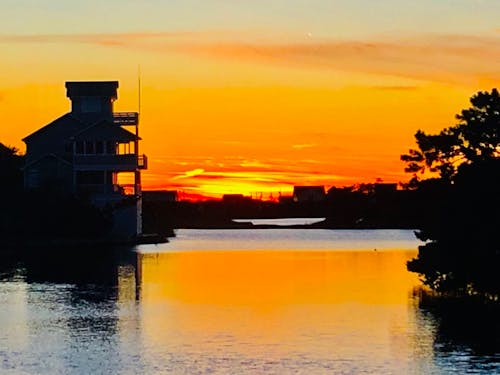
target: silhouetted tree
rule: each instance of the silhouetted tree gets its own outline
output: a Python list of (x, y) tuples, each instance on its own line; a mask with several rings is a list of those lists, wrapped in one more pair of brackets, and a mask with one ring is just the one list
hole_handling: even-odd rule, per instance
[(479, 92), (471, 97), (470, 101), (472, 105), (470, 108), (462, 110), (455, 118), (459, 121), (457, 125), (443, 129), (439, 134), (426, 134), (423, 130), (418, 130), (415, 136), (418, 149), (410, 149), (408, 154), (401, 155), (401, 160), (407, 163), (406, 171), (414, 174), (414, 182), (419, 180), (418, 173), (424, 173), (425, 171), (438, 172), (442, 179), (452, 180), (458, 170), (458, 166), (464, 163), (471, 163), (488, 160), (499, 156), (500, 148), (500, 96), (498, 90), (494, 88), (491, 92)]
[(11, 193), (22, 190), (23, 180), (22, 168), (24, 161), (24, 157), (19, 154), (18, 148), (5, 146), (4, 144), (0, 143), (0, 193)]
[[(479, 295), (496, 300), (500, 294), (500, 235), (498, 231), (500, 200), (500, 96), (495, 88), (491, 93), (479, 92), (471, 98), (472, 107), (464, 110), (456, 117), (461, 121), (456, 126), (445, 129), (436, 135), (428, 135), (419, 130), (415, 136), (419, 150), (410, 150), (410, 154), (402, 155), (401, 159), (408, 163), (406, 171), (414, 174), (413, 181), (418, 190), (426, 191), (430, 204), (426, 205), (425, 220), (416, 236), (427, 243), (419, 247), (418, 257), (408, 262), (408, 269), (421, 275), (425, 284), (437, 291), (462, 295)], [(419, 182), (416, 174), (427, 169), (440, 174), (440, 179), (423, 180)]]

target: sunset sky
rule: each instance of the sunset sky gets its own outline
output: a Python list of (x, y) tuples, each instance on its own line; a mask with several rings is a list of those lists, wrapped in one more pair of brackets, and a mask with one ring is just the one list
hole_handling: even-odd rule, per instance
[(342, 186), (359, 182), (372, 182), (379, 178), (386, 182), (407, 181), (399, 155), (414, 145), (413, 135), (418, 128), (431, 132), (454, 124), (454, 115), (468, 105), (468, 98), (479, 90), (489, 90), (500, 83), (500, 2), (496, 0), (336, 0), (194, 0), (172, 1), (150, 0), (67, 1), (59, 0), (3, 0), (0, 4), (0, 112), (2, 116), (0, 142), (25, 150), (22, 138), (69, 110), (63, 82), (71, 80), (118, 80), (120, 84), (116, 111), (138, 110), (137, 78), (139, 64), (142, 78), (141, 122), (142, 150), (149, 158), (149, 170), (142, 175), (145, 189), (176, 189), (191, 194), (216, 195), (225, 193), (264, 194), (290, 193), (294, 185)]

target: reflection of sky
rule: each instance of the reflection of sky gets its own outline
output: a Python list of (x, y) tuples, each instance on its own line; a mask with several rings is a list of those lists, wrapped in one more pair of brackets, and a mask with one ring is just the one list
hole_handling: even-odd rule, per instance
[(141, 270), (142, 337), (145, 341), (175, 353), (181, 363), (191, 356), (196, 358), (198, 366), (210, 368), (214, 366), (221, 372), (238, 369), (238, 373), (266, 372), (289, 373), (302, 370), (308, 373), (361, 373), (407, 373), (411, 370), (426, 374), (433, 368), (432, 329), (417, 322), (410, 296), (411, 289), (418, 284), (417, 276), (405, 271), (405, 262), (415, 255), (415, 251), (353, 252), (314, 251), (310, 251), (184, 252), (139, 255)]
[[(102, 266), (89, 269), (90, 275), (84, 271), (83, 262), (65, 263), (64, 267), (30, 263), (14, 280), (0, 283), (0, 338), (0, 372), (8, 374), (33, 373), (174, 373), (236, 373), (240, 374), (273, 373), (282, 374), (295, 373), (316, 374), (329, 373), (406, 374), (489, 373), (498, 372), (498, 361), (475, 354), (462, 345), (458, 346), (436, 345), (435, 333), (438, 322), (427, 312), (419, 309), (412, 292), (420, 283), (416, 275), (405, 270), (405, 262), (416, 255), (416, 250), (354, 251), (332, 251), (321, 247), (324, 242), (323, 232), (301, 231), (234, 231), (230, 234), (213, 230), (211, 234), (194, 231), (182, 231), (175, 241), (182, 242), (195, 235), (205, 242), (212, 242), (217, 234), (231, 242), (248, 242), (258, 234), (252, 251), (171, 251), (128, 253), (121, 260), (103, 262), (103, 255), (82, 256), (89, 261), (102, 262)], [(405, 239), (409, 231), (331, 231), (354, 246), (360, 241), (373, 244), (383, 237), (395, 244)], [(273, 237), (305, 250), (270, 251), (278, 242), (264, 243), (262, 236)], [(308, 237), (310, 232), (319, 238), (317, 244)], [(29, 274), (38, 281), (30, 283)]]

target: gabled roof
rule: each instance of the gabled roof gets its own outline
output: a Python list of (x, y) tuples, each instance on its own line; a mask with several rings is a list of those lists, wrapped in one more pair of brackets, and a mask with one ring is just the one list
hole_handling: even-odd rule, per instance
[(41, 128), (22, 139), (25, 143), (30, 140), (45, 136), (56, 136), (63, 139), (76, 138), (74, 139), (97, 140), (130, 141), (140, 139), (136, 135), (126, 130), (120, 126), (110, 121), (105, 120), (101, 120), (89, 125), (74, 116), (69, 112), (45, 126)]
[(22, 139), (25, 142), (42, 135), (49, 133), (56, 128), (64, 127), (65, 133), (69, 135), (77, 132), (79, 128), (84, 124), (70, 113), (66, 113), (66, 114), (58, 118), (47, 125), (39, 129)]
[(103, 120), (85, 128), (72, 136), (73, 139), (78, 140), (114, 141), (118, 141), (127, 142), (136, 140), (141, 139), (133, 133), (128, 131), (120, 126), (109, 121)]

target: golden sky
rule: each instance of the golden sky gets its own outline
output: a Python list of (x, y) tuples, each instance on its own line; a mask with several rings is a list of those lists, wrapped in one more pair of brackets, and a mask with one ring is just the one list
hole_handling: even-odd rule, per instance
[(138, 110), (137, 77), (140, 64), (142, 81), (141, 120), (142, 151), (149, 156), (149, 169), (142, 175), (145, 189), (171, 188), (194, 194), (216, 195), (224, 193), (265, 194), (291, 192), (293, 185), (308, 184), (338, 186), (381, 179), (386, 182), (406, 181), (399, 155), (413, 146), (413, 135), (418, 128), (431, 132), (454, 124), (454, 115), (468, 104), (468, 98), (477, 91), (495, 88), (500, 77), (500, 24), (494, 16), (500, 14), (500, 3), (484, 0), (430, 1), (381, 1), (376, 4), (364, 0), (331, 2), (326, 0), (254, 1), (229, 2), (224, 0), (169, 2), (110, 1), (100, 5), (95, 1), (70, 3), (54, 0), (45, 2), (5, 0), (0, 7), (0, 42), (2, 79), (0, 89), (0, 109), (3, 120), (0, 141), (23, 149), (22, 138), (69, 110), (69, 102), (65, 95), (64, 82), (70, 80), (119, 80), (120, 86), (116, 110)]

